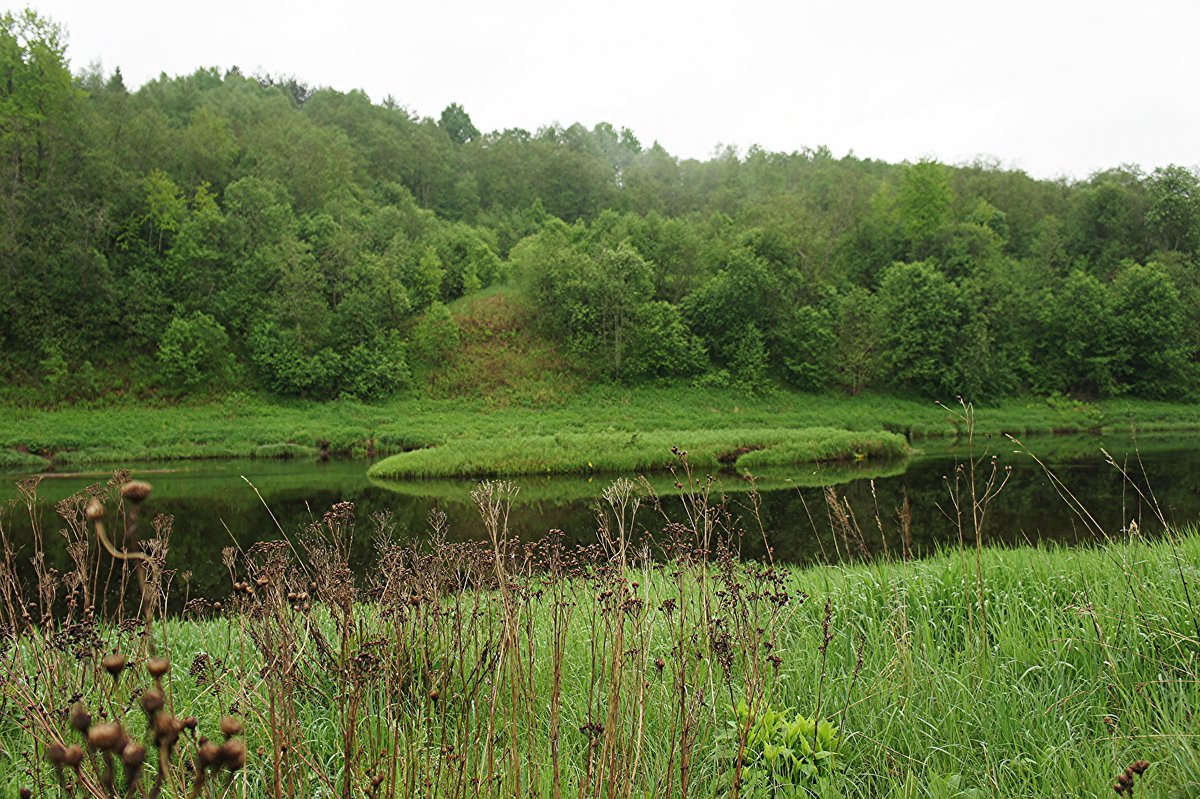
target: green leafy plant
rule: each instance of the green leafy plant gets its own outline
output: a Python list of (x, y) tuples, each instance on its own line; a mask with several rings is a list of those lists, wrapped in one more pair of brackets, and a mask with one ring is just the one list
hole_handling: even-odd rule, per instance
[(782, 797), (810, 795), (810, 790), (821, 786), (835, 769), (835, 758), (841, 742), (837, 728), (825, 719), (818, 720), (798, 713), (790, 708), (779, 710), (769, 707), (752, 712), (743, 700), (734, 711), (735, 718), (729, 721), (730, 733), (728, 741), (731, 763), (726, 773), (726, 780), (730, 786), (737, 780), (739, 787), (738, 794), (745, 797)]

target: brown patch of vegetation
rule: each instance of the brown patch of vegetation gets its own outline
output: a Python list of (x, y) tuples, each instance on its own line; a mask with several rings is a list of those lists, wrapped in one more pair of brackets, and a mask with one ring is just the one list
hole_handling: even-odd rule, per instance
[(460, 345), (447, 364), (429, 375), (429, 385), (434, 394), (452, 397), (484, 397), (492, 404), (505, 405), (511, 402), (552, 403), (578, 391), (583, 385), (583, 376), (559, 352), (554, 342), (539, 334), (532, 305), (520, 294), (498, 291), (471, 297), (452, 306), (452, 314), (461, 331)]

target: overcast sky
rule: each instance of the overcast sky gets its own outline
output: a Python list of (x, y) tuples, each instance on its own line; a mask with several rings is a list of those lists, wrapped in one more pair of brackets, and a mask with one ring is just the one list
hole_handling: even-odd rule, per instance
[(983, 156), (1041, 177), (1085, 177), (1095, 170), (1132, 162), (1149, 169), (1169, 163), (1200, 165), (1200, 105), (1197, 101), (1200, 7), (1196, 0), (1010, 0), (1006, 2), (869, 0), (716, 3), (640, 0), (461, 0), (457, 2), (297, 2), (129, 0), (36, 0), (33, 7), (66, 26), (73, 70), (98, 60), (108, 72), (119, 66), (131, 88), (163, 72), (174, 75), (209, 66), (295, 75), (310, 84), (364, 90), (376, 102), (389, 95), (419, 115), (436, 117), (449, 102), (460, 102), (481, 130), (606, 121), (631, 128), (646, 146), (656, 139), (674, 155), (705, 158), (720, 144), (788, 151), (827, 144), (834, 152), (897, 161), (933, 157), (952, 164)]

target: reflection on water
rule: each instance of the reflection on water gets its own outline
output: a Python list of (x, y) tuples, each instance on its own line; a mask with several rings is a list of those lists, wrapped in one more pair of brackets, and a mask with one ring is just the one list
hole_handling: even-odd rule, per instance
[[(279, 536), (271, 512), (289, 535), (319, 516), (333, 503), (346, 500), (356, 503), (360, 520), (377, 511), (389, 511), (401, 534), (423, 536), (429, 511), (436, 506), (447, 514), (452, 539), (483, 538), (483, 530), (469, 496), (473, 481), (415, 481), (395, 485), (368, 481), (364, 462), (315, 463), (244, 461), (240, 462), (194, 462), (134, 468), (134, 476), (153, 482), (154, 492), (145, 511), (174, 515), (169, 561), (176, 569), (191, 571), (190, 595), (222, 596), (229, 581), (221, 561), (221, 548), (234, 544), (243, 547)], [(919, 553), (959, 540), (951, 494), (957, 466), (966, 462), (965, 444), (924, 443), (925, 453), (903, 464), (867, 464), (774, 471), (758, 476), (757, 518), (746, 482), (735, 475), (717, 475), (718, 490), (748, 532), (743, 549), (748, 557), (763, 557), (759, 519), (778, 560), (796, 563), (834, 561), (860, 548), (834, 533), (823, 486), (829, 486), (848, 504), (871, 552), (898, 551), (905, 543), (898, 511), (904, 504), (911, 509), (911, 546)], [(1128, 468), (1140, 486), (1149, 485), (1167, 520), (1184, 523), (1200, 516), (1200, 436), (1142, 440), (1140, 467), (1129, 440), (1081, 438), (1028, 442), (1106, 531), (1115, 535), (1133, 519), (1150, 534), (1161, 528), (1149, 503), (1100, 453), (1101, 445)], [(1000, 480), (1012, 466), (1007, 485), (988, 510), (984, 541), (1003, 545), (1051, 540), (1075, 545), (1095, 538), (1037, 464), (1007, 443), (994, 445), (979, 461), (980, 487), (991, 469), (991, 455), (995, 453)], [(553, 527), (565, 531), (569, 540), (594, 541), (596, 502), (612, 475), (592, 477), (518, 478), (521, 489), (509, 523), (514, 534), (534, 539)], [(57, 542), (54, 502), (109, 476), (99, 470), (81, 476), (48, 476), (40, 485), (42, 527)], [(30, 521), (16, 501), (15, 474), (0, 480), (0, 500), (6, 503), (4, 526), (18, 542), (28, 541)], [(662, 513), (678, 519), (682, 508), (673, 476), (651, 476), (647, 485), (661, 497)], [(373, 551), (366, 524), (361, 524), (354, 555), (360, 568), (370, 569)], [(664, 515), (647, 506), (637, 521), (652, 535), (663, 527)], [(51, 549), (48, 556), (62, 567), (64, 555)], [(962, 484), (964, 512), (970, 500), (966, 484)], [(242, 475), (260, 491), (270, 513)]]

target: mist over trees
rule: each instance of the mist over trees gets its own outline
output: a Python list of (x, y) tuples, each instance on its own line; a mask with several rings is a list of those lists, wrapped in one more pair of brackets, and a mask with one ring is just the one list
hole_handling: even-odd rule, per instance
[(1037, 395), (1177, 397), (1195, 393), (1200, 342), (1200, 182), (1192, 168), (1120, 166), (1079, 181), (1045, 181), (992, 164), (886, 163), (816, 149), (790, 153), (724, 148), (705, 161), (680, 159), (610, 123), (480, 132), (464, 107), (451, 103), (436, 120), (415, 115), (391, 98), (375, 104), (364, 94), (310, 86), (295, 78), (209, 69), (158, 79), (130, 92), (119, 71), (70, 70), (61, 28), (29, 11), (0, 17), (0, 374), (11, 397), (46, 402), (120, 394), (168, 397), (251, 385), (283, 396), (376, 398), (412, 388), (414, 367), (447, 356), (433, 339), (454, 335), (445, 303), (501, 283), (529, 294), (546, 329), (595, 381), (681, 380), (759, 390), (772, 385), (855, 394), (870, 389), (933, 397)]

